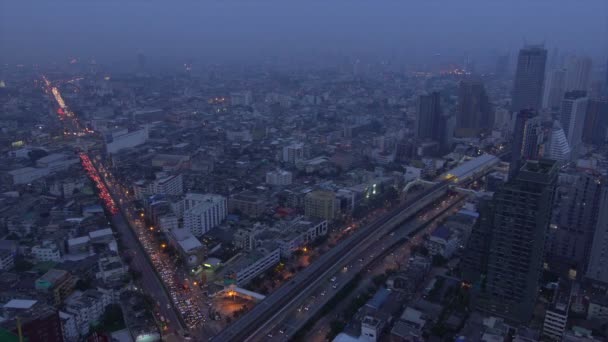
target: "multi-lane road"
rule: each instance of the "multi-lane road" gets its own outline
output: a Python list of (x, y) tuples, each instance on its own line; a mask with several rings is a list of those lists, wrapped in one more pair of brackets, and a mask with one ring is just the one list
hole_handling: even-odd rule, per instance
[[(408, 246), (421, 242), (421, 236), (427, 233), (436, 219), (442, 218), (451, 213), (451, 208), (462, 202), (464, 195), (451, 195), (445, 197), (435, 205), (425, 209), (422, 213), (400, 225), (387, 236), (378, 236), (376, 242), (364, 250), (351, 252), (348, 259), (342, 262), (338, 271), (325, 281), (321, 281), (320, 285), (316, 288), (290, 311), (288, 310), (282, 319), (275, 319), (268, 323), (269, 329), (261, 329), (249, 338), (253, 341), (287, 341), (303, 327), (338, 291), (355, 278), (356, 274), (363, 273), (370, 278), (374, 275), (374, 266), (379, 262), (384, 261), (397, 246)], [(407, 259), (403, 255), (399, 257)]]
[[(83, 166), (91, 179), (99, 190), (99, 195), (110, 216), (113, 225), (120, 234), (121, 241), (124, 245), (124, 249), (130, 252), (132, 259), (131, 267), (142, 273), (142, 289), (144, 293), (148, 294), (157, 301), (159, 311), (173, 329), (183, 329), (180, 319), (175, 311), (167, 294), (150, 261), (147, 257), (134, 232), (129, 225), (129, 221), (125, 218), (124, 213), (119, 210), (120, 204), (116, 202), (116, 198), (110, 192), (109, 188), (102, 177), (97, 167), (86, 152), (80, 154)], [(62, 97), (58, 88), (53, 86), (49, 80), (43, 76), (46, 89), (55, 101), (58, 107), (59, 117), (65, 126), (67, 132), (73, 132), (77, 137), (93, 132), (84, 128), (77, 117), (68, 107)]]
[(244, 341), (253, 340), (251, 337), (268, 328), (269, 322), (282, 316), (306, 295), (338, 270), (345, 261), (350, 261), (349, 256), (365, 250), (378, 241), (378, 239), (389, 234), (392, 229), (396, 228), (399, 224), (412, 217), (419, 211), (445, 194), (448, 189), (449, 181), (445, 180), (431, 187), (419, 195), (399, 205), (388, 214), (361, 228), (323, 255), (319, 259), (257, 305), (240, 319), (225, 329), (213, 338), (213, 341)]

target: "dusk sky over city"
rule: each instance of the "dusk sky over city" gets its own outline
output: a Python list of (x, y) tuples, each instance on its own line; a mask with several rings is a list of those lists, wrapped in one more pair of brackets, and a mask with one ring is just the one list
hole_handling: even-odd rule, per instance
[(0, 342), (173, 342), (192, 341), (233, 342), (608, 342), (608, 5), (608, 0), (482, 0), (318, 1), (0, 0)]
[(525, 41), (532, 43), (544, 42), (548, 45), (560, 45), (563, 49), (580, 50), (595, 56), (608, 50), (608, 2), (601, 0), (584, 0), (584, 7), (579, 1), (551, 0), (529, 1), (525, 0), (505, 1), (470, 0), (458, 1), (392, 1), (380, 4), (366, 1), (315, 1), (297, 2), (275, 1), (186, 1), (177, 3), (160, 1), (39, 1), (34, 7), (30, 2), (3, 0), (0, 4), (0, 45), (5, 52), (0, 58), (6, 61), (17, 62), (25, 60), (39, 62), (49, 58), (57, 59), (69, 56), (96, 57), (100, 60), (120, 61), (140, 50), (155, 59), (229, 60), (239, 61), (257, 57), (336, 54), (389, 57), (397, 57), (402, 61), (420, 61), (426, 56), (438, 53), (452, 55), (465, 53), (486, 54), (496, 51), (501, 53), (519, 46)]

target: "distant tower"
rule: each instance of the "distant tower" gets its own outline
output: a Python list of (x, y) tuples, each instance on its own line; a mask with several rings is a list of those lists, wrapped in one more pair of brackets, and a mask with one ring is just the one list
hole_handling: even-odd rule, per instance
[(587, 110), (585, 118), (585, 122), (582, 136), (585, 143), (595, 144), (599, 146), (606, 143), (608, 135), (608, 98), (606, 99), (591, 99), (588, 101)]
[(591, 74), (592, 62), (591, 58), (587, 57), (578, 57), (574, 56), (569, 59), (566, 67), (567, 71), (566, 78), (566, 91), (573, 91), (575, 90), (588, 91), (590, 86), (591, 80)]
[(146, 58), (144, 54), (140, 51), (137, 55), (137, 64), (139, 71), (141, 71), (145, 70), (146, 64)]
[(549, 75), (549, 78), (547, 79), (546, 86), (544, 90), (543, 107), (554, 110), (558, 110), (561, 105), (562, 98), (565, 92), (566, 70), (564, 69), (553, 70)]
[(484, 85), (481, 81), (473, 80), (460, 81), (456, 119), (455, 135), (459, 137), (472, 137), (477, 135), (484, 131), (489, 131), (493, 128), (494, 119), (491, 105), (488, 98)]
[(497, 57), (495, 69), (495, 72), (496, 76), (500, 77), (504, 77), (507, 73), (509, 68), (509, 56), (510, 55), (506, 54), (505, 55), (501, 55)]
[(526, 323), (531, 319), (537, 297), (543, 265), (545, 241), (550, 223), (558, 169), (556, 161), (542, 159), (538, 161), (527, 161), (514, 177), (497, 190), (490, 201), (483, 205), (479, 221), (473, 229), (465, 255), (463, 270), (464, 280), (472, 283), (474, 292), (472, 296), (474, 306), (481, 310), (517, 323)]
[(560, 118), (559, 119), (561, 125), (565, 132), (572, 151), (572, 160), (576, 159), (578, 156), (578, 149), (581, 144), (588, 99), (585, 91), (572, 91), (566, 93), (562, 102)]
[(545, 71), (547, 56), (547, 52), (545, 48), (541, 46), (526, 46), (519, 52), (512, 96), (512, 112), (518, 112), (523, 109), (532, 109), (537, 110), (541, 109), (542, 102)]
[(421, 95), (419, 99), (416, 124), (417, 122), (417, 137), (420, 139), (427, 139), (439, 141), (440, 119), (442, 113), (441, 106), (440, 92), (433, 92), (427, 95)]

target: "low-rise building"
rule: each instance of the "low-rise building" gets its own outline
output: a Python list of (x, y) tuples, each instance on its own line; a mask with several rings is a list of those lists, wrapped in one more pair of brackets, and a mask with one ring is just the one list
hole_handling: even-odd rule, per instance
[(114, 297), (110, 290), (96, 289), (90, 289), (83, 292), (78, 291), (71, 295), (66, 301), (66, 312), (74, 316), (77, 328), (80, 335), (85, 336), (89, 333), (89, 328), (99, 323), (104, 313), (107, 306), (114, 303)]
[(58, 306), (71, 294), (76, 283), (77, 279), (68, 272), (64, 270), (55, 269), (51, 269), (35, 281), (35, 288), (36, 290), (50, 294), (53, 305)]
[(264, 212), (266, 208), (266, 203), (262, 197), (250, 192), (246, 191), (238, 194), (232, 195), (229, 200), (229, 211), (232, 213), (240, 213), (253, 218), (261, 216)]
[[(25, 299), (12, 299), (2, 306), (2, 318), (0, 321), (0, 326), (17, 334), (21, 333), (25, 341), (63, 342), (64, 338), (61, 321), (57, 310), (40, 301)], [(20, 325), (20, 333), (18, 327)]]
[(459, 239), (452, 233), (448, 227), (444, 226), (440, 226), (435, 229), (426, 242), (426, 246), (430, 254), (434, 256), (437, 255), (447, 259), (451, 257), (458, 248), (459, 244)]
[(201, 264), (205, 257), (205, 249), (199, 240), (187, 229), (175, 229), (170, 232), (169, 237), (172, 244), (190, 267)]
[(604, 321), (608, 320), (608, 296), (597, 295), (596, 296), (592, 296), (589, 300), (587, 315), (587, 320), (592, 320), (594, 319)]
[(41, 244), (35, 246), (31, 248), (31, 253), (35, 260), (41, 262), (45, 262), (50, 261), (57, 262), (61, 261), (61, 254), (59, 249), (56, 243), (52, 241), (47, 241), (42, 242)]
[(305, 212), (306, 216), (320, 218), (329, 221), (335, 220), (339, 212), (339, 203), (334, 192), (322, 190), (316, 190), (307, 194), (305, 198)]
[(128, 266), (123, 264), (121, 258), (117, 255), (111, 255), (107, 256), (98, 258), (98, 266), (99, 270), (96, 274), (96, 278), (107, 282), (110, 281), (117, 281), (123, 279), (128, 271)]
[(278, 245), (271, 243), (245, 254), (241, 254), (230, 262), (230, 264), (226, 266), (224, 273), (225, 282), (234, 283), (238, 286), (242, 286), (246, 284), (254, 278), (280, 262), (280, 249)]
[(271, 185), (278, 186), (284, 186), (292, 184), (293, 175), (291, 172), (283, 170), (274, 170), (276, 171), (271, 171), (266, 173), (266, 183)]
[(566, 328), (570, 306), (570, 293), (569, 289), (563, 289), (559, 288), (556, 292), (554, 302), (550, 304), (545, 312), (545, 316), (543, 326), (542, 335), (551, 340), (561, 341), (564, 335)]

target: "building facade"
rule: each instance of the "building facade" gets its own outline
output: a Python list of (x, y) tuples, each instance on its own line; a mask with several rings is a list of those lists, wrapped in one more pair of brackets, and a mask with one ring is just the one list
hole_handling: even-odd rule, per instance
[(544, 47), (535, 45), (522, 48), (519, 52), (513, 88), (511, 112), (518, 112), (524, 109), (530, 109), (537, 110), (541, 109), (544, 85), (545, 72), (547, 57), (547, 51)]

